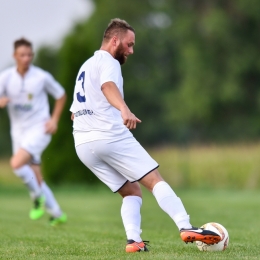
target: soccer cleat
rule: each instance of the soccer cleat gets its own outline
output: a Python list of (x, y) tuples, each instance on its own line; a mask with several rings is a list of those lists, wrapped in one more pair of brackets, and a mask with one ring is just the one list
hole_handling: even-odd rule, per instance
[(36, 220), (43, 216), (45, 209), (44, 210), (45, 201), (45, 197), (43, 196), (41, 196), (37, 198), (34, 201), (34, 206), (30, 211), (29, 215), (32, 220)]
[(192, 243), (195, 241), (200, 241), (206, 244), (213, 244), (218, 243), (221, 239), (220, 235), (212, 231), (201, 228), (191, 227), (193, 228), (187, 229), (181, 229), (180, 232), (181, 239), (186, 243), (190, 242)]
[(66, 223), (67, 221), (67, 215), (65, 213), (61, 213), (63, 214), (59, 217), (51, 217), (50, 220), (50, 225), (52, 226), (56, 226), (60, 224)]
[(149, 241), (136, 242), (135, 241), (130, 239), (131, 240), (127, 240), (126, 251), (127, 253), (131, 253), (145, 251), (149, 251), (146, 246), (148, 245)]

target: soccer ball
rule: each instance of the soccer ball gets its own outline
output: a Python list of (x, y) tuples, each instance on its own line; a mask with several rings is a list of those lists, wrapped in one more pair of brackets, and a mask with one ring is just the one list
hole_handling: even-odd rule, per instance
[(212, 231), (220, 235), (221, 237), (221, 239), (219, 243), (211, 245), (209, 245), (200, 241), (196, 241), (196, 244), (199, 250), (202, 251), (222, 251), (226, 249), (228, 245), (229, 241), (229, 235), (225, 227), (222, 225), (218, 223), (214, 222), (209, 222), (211, 223), (207, 223), (200, 227), (211, 231)]

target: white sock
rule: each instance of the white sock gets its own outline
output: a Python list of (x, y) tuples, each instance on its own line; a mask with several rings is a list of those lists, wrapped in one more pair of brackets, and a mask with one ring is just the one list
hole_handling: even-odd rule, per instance
[(152, 192), (156, 199), (159, 205), (173, 220), (179, 229), (179, 230), (183, 228), (190, 228), (192, 227), (189, 221), (189, 216), (186, 211), (181, 200), (180, 199), (174, 192), (170, 186), (165, 182), (163, 181), (159, 181), (154, 187)]
[(44, 181), (43, 183), (42, 181), (42, 190), (46, 200), (45, 203), (46, 209), (53, 217), (57, 217), (61, 216), (62, 212), (59, 205), (54, 196), (51, 190)]
[(26, 185), (30, 192), (31, 198), (34, 199), (42, 195), (42, 190), (32, 169), (29, 165), (25, 165), (21, 167), (13, 170), (17, 177), (18, 176), (21, 180), (22, 178), (23, 183)]
[(138, 196), (128, 196), (123, 198), (123, 201), (121, 209), (121, 215), (126, 233), (127, 237), (127, 239), (131, 239), (137, 242), (141, 242), (142, 240), (140, 236), (140, 235), (142, 231), (140, 228), (141, 224), (141, 218), (140, 209), (142, 204), (142, 200), (143, 199)]

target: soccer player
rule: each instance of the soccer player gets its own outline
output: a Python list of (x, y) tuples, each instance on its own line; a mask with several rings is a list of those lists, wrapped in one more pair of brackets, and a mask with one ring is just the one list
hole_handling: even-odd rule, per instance
[(155, 197), (159, 205), (172, 219), (178, 227), (182, 240), (186, 242), (202, 241), (208, 244), (213, 244), (220, 241), (220, 236), (213, 232), (199, 228), (193, 227), (190, 223), (189, 217), (180, 199), (161, 176), (158, 170), (158, 164), (146, 151), (133, 136), (129, 130), (134, 129), (142, 121), (132, 113), (126, 104), (123, 97), (123, 80), (120, 66), (125, 63), (129, 55), (133, 54), (133, 50), (135, 42), (135, 31), (126, 21), (116, 18), (110, 22), (104, 33), (101, 48), (81, 66), (76, 79), (73, 101), (71, 108), (73, 124), (73, 130), (76, 152), (80, 160), (104, 183), (114, 192), (120, 194), (123, 198), (121, 210), (121, 215), (127, 238), (126, 252), (148, 251), (146, 242), (141, 239), (141, 219), (140, 210), (142, 203), (142, 195), (139, 183), (146, 187)]
[[(31, 42), (23, 38), (14, 42), (14, 52), (13, 56), (17, 65), (7, 69), (0, 73), (0, 107), (3, 108), (7, 106), (11, 127), (11, 134), (13, 154), (10, 161), (10, 164), (14, 172), (24, 183), (27, 187), (34, 204), (29, 214), (30, 218), (33, 220), (39, 219), (44, 213), (46, 208), (50, 215), (50, 224), (54, 226), (60, 223), (66, 222), (67, 218), (66, 214), (62, 212), (51, 190), (43, 180), (40, 167), (42, 153), (51, 140), (51, 135), (55, 133), (57, 129), (59, 119), (66, 100), (66, 95), (64, 90), (60, 84), (47, 72), (31, 64), (34, 55)], [(49, 112), (48, 93), (56, 100), (51, 117)]]

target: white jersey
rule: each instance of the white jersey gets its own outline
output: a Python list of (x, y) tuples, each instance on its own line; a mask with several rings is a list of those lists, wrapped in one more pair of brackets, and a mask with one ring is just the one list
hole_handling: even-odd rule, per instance
[(10, 101), (7, 106), (12, 131), (16, 131), (16, 129), (24, 129), (29, 128), (33, 125), (46, 121), (50, 118), (48, 95), (49, 94), (55, 99), (61, 98), (64, 94), (64, 90), (60, 84), (47, 72), (37, 67), (31, 65), (29, 69), (23, 77), (18, 73), (16, 67), (14, 67), (7, 69), (0, 74), (0, 97), (3, 96), (9, 97)]
[(86, 61), (81, 67), (77, 76), (74, 92), (73, 102), (71, 106), (70, 111), (75, 114), (73, 123), (75, 143), (76, 146), (83, 143), (104, 139), (119, 139), (133, 135), (131, 133), (123, 123), (123, 120), (121, 116), (121, 112), (114, 107), (108, 102), (101, 89), (102, 85), (107, 82), (114, 82), (118, 88), (123, 98), (123, 81), (120, 64), (111, 54), (103, 50), (95, 51), (94, 55)]

